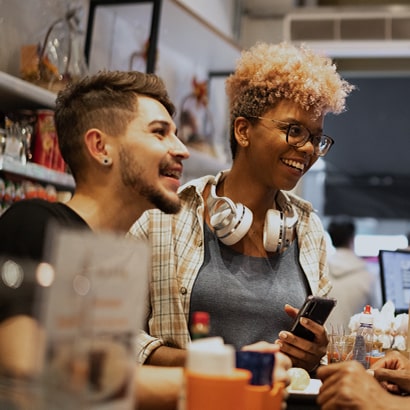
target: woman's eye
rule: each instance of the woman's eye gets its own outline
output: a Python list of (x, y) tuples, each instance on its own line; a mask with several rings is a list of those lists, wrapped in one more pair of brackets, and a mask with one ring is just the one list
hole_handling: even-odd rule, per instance
[(292, 136), (296, 137), (301, 135), (302, 133), (303, 135), (303, 128), (298, 125), (291, 125), (289, 129), (289, 135)]
[(314, 136), (312, 141), (314, 145), (321, 145), (325, 143), (325, 142), (322, 137), (323, 136)]

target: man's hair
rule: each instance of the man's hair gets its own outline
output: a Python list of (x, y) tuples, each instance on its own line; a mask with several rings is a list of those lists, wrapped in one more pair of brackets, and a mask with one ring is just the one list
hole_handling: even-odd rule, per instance
[(145, 96), (153, 98), (163, 105), (172, 117), (175, 112), (175, 108), (161, 79), (156, 74), (148, 74), (136, 71), (101, 71), (94, 75), (85, 77), (78, 82), (70, 84), (63, 90), (59, 92), (56, 100), (55, 119), (56, 128), (61, 154), (68, 165), (75, 179), (81, 174), (84, 166), (84, 148), (83, 137), (88, 129), (97, 128), (112, 136), (124, 134), (130, 121), (134, 119), (138, 109), (138, 96)]
[(337, 248), (342, 247), (350, 247), (350, 242), (354, 239), (355, 233), (355, 224), (353, 219), (347, 216), (339, 216), (334, 218), (330, 221), (327, 229), (330, 237), (332, 241), (333, 246)]
[(237, 63), (235, 72), (226, 79), (226, 90), (229, 101), (230, 117), (230, 137), (232, 157), (236, 156), (237, 143), (234, 136), (234, 122), (236, 118), (242, 116), (254, 122), (251, 117), (263, 116), (266, 111), (273, 108), (281, 100), (285, 99), (298, 103), (304, 110), (312, 112), (312, 116), (316, 118), (329, 112), (336, 114), (345, 111), (345, 99), (354, 88), (351, 84), (341, 78), (330, 58), (318, 54), (303, 46), (297, 47), (285, 42), (277, 44), (268, 44), (260, 42), (248, 50), (243, 51)]

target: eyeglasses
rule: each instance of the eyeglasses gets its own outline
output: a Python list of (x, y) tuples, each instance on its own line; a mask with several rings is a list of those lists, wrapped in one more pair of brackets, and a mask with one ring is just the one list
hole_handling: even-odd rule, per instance
[(311, 142), (314, 148), (314, 154), (322, 157), (326, 155), (335, 141), (330, 137), (326, 135), (314, 135), (304, 126), (300, 124), (290, 123), (269, 118), (263, 117), (249, 117), (251, 118), (255, 118), (263, 120), (268, 120), (272, 122), (281, 124), (286, 125), (286, 129), (284, 126), (282, 131), (286, 131), (286, 142), (290, 145), (296, 147), (302, 147), (309, 141)]

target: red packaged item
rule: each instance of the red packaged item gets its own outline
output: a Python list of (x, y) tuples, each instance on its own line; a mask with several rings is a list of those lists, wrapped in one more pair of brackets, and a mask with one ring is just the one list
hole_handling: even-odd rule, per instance
[(56, 141), (55, 146), (53, 160), (53, 164), (52, 168), (57, 171), (62, 172), (66, 172), (66, 164), (61, 154), (58, 143), (58, 135)]
[(54, 112), (51, 110), (37, 110), (37, 118), (34, 149), (33, 156), (33, 161), (38, 164), (49, 168), (53, 168), (53, 160), (55, 151), (55, 147), (57, 143), (57, 137), (54, 119)]

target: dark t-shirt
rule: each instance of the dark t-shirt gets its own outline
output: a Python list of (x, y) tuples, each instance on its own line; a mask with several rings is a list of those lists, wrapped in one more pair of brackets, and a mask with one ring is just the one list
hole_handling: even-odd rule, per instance
[[(62, 227), (81, 229), (90, 229), (86, 222), (70, 208), (62, 203), (52, 203), (38, 199), (19, 201), (13, 205), (0, 216), (0, 321), (17, 314), (26, 314), (33, 315), (34, 303), (36, 298), (35, 269), (39, 261), (48, 261), (45, 245), (48, 228), (52, 223)], [(23, 282), (18, 286), (8, 279), (5, 273), (5, 267), (4, 263), (9, 260), (15, 261), (24, 271)]]
[(90, 229), (85, 221), (69, 207), (62, 203), (56, 202), (52, 203), (39, 199), (31, 199), (17, 202), (4, 212), (0, 219), (0, 255), (6, 255), (23, 258), (27, 258), (39, 261), (45, 259), (44, 245), (48, 226), (51, 222), (55, 222), (60, 226), (74, 228)]

